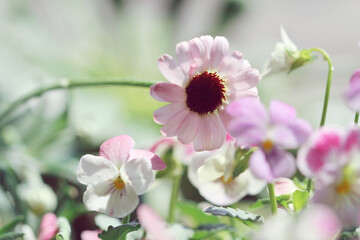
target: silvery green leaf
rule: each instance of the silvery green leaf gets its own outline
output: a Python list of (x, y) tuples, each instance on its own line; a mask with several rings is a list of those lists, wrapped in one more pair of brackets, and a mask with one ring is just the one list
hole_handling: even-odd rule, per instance
[(262, 223), (264, 222), (264, 218), (262, 216), (254, 214), (250, 212), (241, 210), (242, 209), (234, 209), (229, 207), (223, 208), (225, 207), (221, 207), (213, 206), (208, 208), (204, 211), (214, 215), (227, 216), (229, 216), (239, 220), (246, 225), (250, 226), (256, 224)]
[(70, 224), (69, 223), (67, 219), (63, 217), (59, 217), (58, 219), (59, 231), (56, 236), (56, 240), (70, 240), (71, 230)]

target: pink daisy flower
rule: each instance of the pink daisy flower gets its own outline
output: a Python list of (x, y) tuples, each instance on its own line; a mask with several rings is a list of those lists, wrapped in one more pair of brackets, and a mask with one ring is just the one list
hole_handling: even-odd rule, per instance
[(223, 107), (242, 96), (258, 97), (256, 86), (260, 80), (259, 71), (251, 67), (248, 61), (244, 59), (241, 53), (237, 51), (230, 52), (230, 47), (226, 38), (222, 37), (201, 36), (200, 38), (195, 38), (191, 40), (178, 43), (176, 47), (177, 60), (166, 54), (160, 57), (158, 61), (160, 71), (169, 82), (161, 82), (154, 85), (150, 88), (150, 93), (153, 98), (159, 101), (171, 103), (156, 110), (153, 115), (156, 123), (164, 125), (161, 130), (162, 136), (169, 137), (177, 136), (178, 140), (185, 144), (193, 143), (195, 151), (212, 150), (220, 148), (224, 142), (226, 137), (226, 132), (225, 127), (228, 117)]

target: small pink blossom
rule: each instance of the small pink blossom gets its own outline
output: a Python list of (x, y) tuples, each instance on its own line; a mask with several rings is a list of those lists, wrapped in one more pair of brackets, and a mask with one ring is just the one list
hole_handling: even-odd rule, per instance
[(346, 91), (345, 92), (344, 96), (347, 103), (350, 108), (355, 111), (358, 112), (360, 111), (360, 69), (357, 69), (352, 75), (350, 79), (350, 82)]
[(287, 178), (278, 178), (274, 180), (274, 184), (275, 192), (276, 196), (292, 194), (295, 191), (299, 189), (291, 179)]
[(314, 203), (324, 204), (332, 208), (336, 213), (344, 226), (349, 226), (358, 224), (358, 215), (360, 211), (360, 164), (359, 160), (360, 152), (360, 128), (354, 127), (346, 131), (339, 129), (335, 130), (330, 128), (323, 128), (317, 131), (314, 135), (299, 151), (299, 158), (298, 162), (300, 171), (304, 174), (315, 178), (314, 185), (314, 194), (311, 200)]
[(292, 107), (286, 104), (276, 101), (271, 101), (268, 114), (263, 105), (257, 100), (249, 98), (243, 98), (229, 105), (226, 110), (233, 118), (229, 123), (229, 133), (235, 138), (238, 145), (243, 146), (258, 146), (259, 149), (252, 154), (249, 161), (249, 168), (255, 176), (268, 182), (272, 182), (275, 178), (284, 177), (292, 177), (296, 170), (296, 166), (294, 157), (284, 149), (290, 149), (299, 147), (308, 137), (311, 131), (311, 126), (304, 120), (296, 117), (296, 110)]
[(58, 227), (58, 223), (56, 215), (52, 213), (46, 213), (43, 217), (40, 224), (39, 232), (38, 236), (38, 240), (51, 240), (57, 233), (59, 229)]
[(226, 133), (225, 127), (228, 117), (224, 109), (227, 104), (241, 97), (247, 96), (257, 98), (258, 96), (256, 86), (260, 80), (260, 75), (258, 70), (252, 68), (247, 60), (244, 59), (241, 53), (237, 51), (231, 52), (229, 44), (226, 38), (222, 37), (201, 36), (200, 38), (194, 38), (188, 42), (184, 41), (177, 44), (176, 49), (177, 60), (166, 54), (160, 57), (158, 61), (160, 71), (169, 82), (163, 82), (153, 85), (150, 90), (151, 95), (155, 100), (171, 103), (156, 110), (153, 115), (156, 123), (164, 125), (161, 129), (162, 136), (169, 137), (177, 136), (178, 140), (184, 144), (193, 143), (193, 148), (198, 151), (219, 149), (225, 141)]
[(148, 151), (133, 149), (135, 143), (131, 137), (125, 135), (121, 135), (110, 139), (103, 143), (100, 147), (99, 156), (95, 156), (88, 154), (83, 156), (80, 160), (79, 166), (77, 170), (77, 178), (79, 182), (87, 186), (83, 199), (84, 203), (88, 210), (101, 212), (113, 217), (124, 217), (132, 212), (136, 207), (139, 201), (138, 195), (142, 195), (147, 191), (154, 180), (154, 174), (152, 170), (163, 170), (166, 166), (160, 158), (154, 154)]

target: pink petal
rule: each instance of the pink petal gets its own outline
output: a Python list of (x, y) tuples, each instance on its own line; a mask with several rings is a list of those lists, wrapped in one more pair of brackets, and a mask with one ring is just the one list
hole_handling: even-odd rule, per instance
[(114, 137), (106, 141), (100, 146), (99, 155), (113, 162), (117, 166), (122, 163), (126, 161), (131, 150), (134, 147), (135, 143), (133, 139), (129, 136), (125, 135), (119, 135), (121, 136)]
[(152, 239), (161, 240), (168, 240), (172, 239), (168, 234), (166, 231), (166, 223), (157, 213), (152, 210), (149, 206), (143, 204), (138, 207), (137, 211), (137, 215), (142, 226), (148, 234), (152, 236), (154, 238)]
[(134, 149), (130, 152), (129, 159), (129, 160), (133, 159), (137, 159), (144, 158), (150, 161), (151, 161), (153, 171), (154, 170), (161, 170), (166, 169), (166, 165), (165, 164), (161, 159), (160, 157), (159, 157), (155, 154), (151, 152), (143, 150)]
[(166, 54), (165, 54), (159, 58), (158, 61), (159, 70), (168, 81), (174, 84), (181, 86), (183, 86), (185, 81), (187, 80), (187, 76), (183, 71), (174, 58)]
[(102, 232), (102, 230), (85, 230), (81, 232), (81, 240), (101, 240), (98, 236), (98, 234)]
[(210, 62), (210, 68), (216, 70), (217, 70), (220, 64), (224, 57), (230, 54), (230, 48), (229, 43), (225, 37), (217, 36), (214, 40), (214, 42), (211, 49)]
[(230, 77), (239, 73), (250, 67), (248, 63), (248, 61), (244, 60), (243, 56), (240, 52), (236, 51), (235, 51), (228, 55), (224, 56), (224, 57), (221, 62), (217, 69), (217, 73), (221, 76), (221, 78), (229, 79)]
[(171, 147), (175, 144), (175, 140), (172, 138), (161, 138), (155, 142), (150, 148), (149, 151), (153, 153), (160, 151), (159, 149)]
[(160, 82), (150, 87), (150, 95), (155, 99), (159, 101), (165, 102), (169, 102), (173, 103), (178, 102), (185, 102), (186, 100), (186, 93), (184, 88), (172, 83), (164, 82)]
[(209, 66), (210, 56), (210, 52), (209, 45), (211, 41), (210, 38), (212, 39), (213, 38), (207, 36), (202, 38), (195, 38), (191, 40), (190, 39), (189, 46), (190, 53), (193, 63), (195, 64), (197, 72), (200, 73), (206, 70), (208, 70)]
[[(181, 42), (176, 45), (176, 52), (179, 65), (187, 76), (190, 77), (189, 74), (191, 63), (192, 60), (191, 59), (189, 47), (189, 42), (185, 41)], [(184, 87), (186, 85), (185, 83)]]
[(185, 118), (186, 118), (190, 111), (186, 108), (175, 116), (166, 124), (161, 128), (161, 132), (164, 137), (172, 137), (177, 135), (179, 129)]
[(271, 168), (272, 173), (275, 178), (284, 177), (290, 178), (291, 177), (295, 174), (296, 170), (295, 158), (289, 153), (285, 151), (278, 149), (273, 149), (272, 151), (274, 152), (267, 154), (266, 153), (266, 158)]
[(228, 82), (227, 80), (227, 85), (229, 89), (230, 94), (233, 92), (239, 92), (243, 91), (248, 90), (258, 85), (260, 81), (260, 74), (258, 70), (253, 68), (249, 68), (229, 77)]
[(184, 110), (185, 110), (186, 107), (184, 103), (172, 103), (167, 105), (166, 105), (154, 111), (153, 116), (154, 121), (159, 124), (165, 125), (166, 124), (174, 117)]
[(40, 226), (38, 238), (40, 240), (50, 240), (55, 236), (58, 231), (58, 227), (57, 218), (55, 214), (51, 213), (46, 213), (43, 217), (41, 221)]
[(190, 111), (190, 112), (184, 120), (180, 127), (178, 131), (177, 137), (180, 142), (184, 144), (188, 144), (192, 142), (197, 134), (198, 132), (199, 127), (200, 123), (200, 118), (198, 114), (194, 112)]
[(227, 113), (232, 116), (235, 117), (251, 119), (251, 121), (255, 121), (257, 123), (262, 125), (262, 124), (267, 122), (267, 113), (265, 108), (262, 103), (260, 103), (257, 99), (249, 98), (242, 98), (228, 105), (226, 109)]
[(258, 123), (251, 120), (251, 118), (246, 118), (246, 116), (242, 117), (238, 117), (233, 119), (228, 125), (228, 130), (231, 135), (235, 138), (238, 145), (243, 145), (247, 146), (256, 145), (263, 141), (266, 137), (266, 125), (262, 123)]
[(218, 116), (214, 114), (212, 114), (205, 116), (201, 116), (200, 120), (200, 124), (199, 131), (193, 143), (193, 146), (195, 151), (213, 150), (220, 148), (223, 144), (225, 140), (226, 136), (226, 132)]
[(274, 182), (275, 193), (276, 195), (277, 196), (289, 194), (291, 194), (295, 191), (299, 189), (291, 179), (287, 178), (277, 178)]
[(287, 104), (277, 101), (271, 101), (269, 106), (269, 110), (270, 118), (272, 124), (281, 124), (290, 123), (294, 121), (296, 117), (297, 114), (295, 109), (291, 106)]
[(227, 99), (229, 102), (233, 102), (239, 99), (244, 98), (251, 98), (255, 100), (259, 101), (258, 91), (256, 87), (254, 87), (248, 90), (236, 92), (229, 92), (230, 95), (227, 98)]

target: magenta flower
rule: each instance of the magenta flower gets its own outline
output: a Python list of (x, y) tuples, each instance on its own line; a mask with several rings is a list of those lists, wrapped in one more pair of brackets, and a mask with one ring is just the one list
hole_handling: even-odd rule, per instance
[(311, 202), (325, 204), (332, 208), (337, 214), (344, 226), (358, 225), (358, 215), (360, 212), (360, 164), (359, 160), (360, 152), (360, 128), (351, 128), (348, 132), (324, 128), (319, 130), (300, 150), (298, 162), (299, 162), (299, 169), (303, 174), (315, 177), (314, 188), (314, 195)]
[(100, 147), (99, 156), (95, 156), (88, 154), (83, 156), (80, 160), (79, 166), (77, 170), (77, 178), (79, 182), (87, 186), (83, 199), (84, 203), (88, 210), (97, 211), (104, 213), (110, 216), (119, 217), (124, 217), (132, 212), (136, 207), (139, 201), (138, 195), (142, 195), (147, 191), (154, 180), (154, 174), (152, 170), (161, 170), (167, 167), (158, 156), (150, 152), (141, 150), (133, 149), (135, 143), (131, 137), (125, 135), (121, 135), (110, 139), (103, 143)]
[(345, 92), (344, 96), (347, 103), (350, 108), (357, 112), (359, 112), (360, 110), (360, 69), (358, 69), (352, 74), (348, 88)]
[(255, 86), (259, 83), (260, 79), (259, 71), (251, 67), (248, 61), (244, 59), (241, 53), (237, 51), (231, 52), (227, 39), (223, 37), (217, 37), (214, 39), (210, 36), (202, 36), (202, 37), (178, 43), (176, 47), (177, 60), (166, 54), (160, 57), (158, 61), (160, 71), (169, 82), (163, 82), (153, 85), (150, 90), (151, 96), (159, 101), (171, 103), (158, 109), (154, 113), (154, 122), (164, 125), (161, 129), (162, 135), (166, 137), (177, 136), (178, 140), (185, 144), (193, 143), (193, 146), (196, 151), (219, 149), (225, 141), (226, 131), (224, 126), (227, 119), (227, 115), (224, 110), (224, 106), (240, 97), (247, 96), (258, 97)]
[(308, 137), (311, 131), (311, 126), (304, 120), (296, 118), (296, 110), (289, 105), (276, 101), (271, 102), (269, 108), (269, 114), (267, 114), (265, 107), (259, 101), (249, 98), (243, 98), (231, 104), (227, 107), (227, 111), (233, 118), (229, 123), (229, 132), (236, 140), (238, 145), (257, 146), (260, 148), (253, 153), (249, 161), (249, 165), (250, 169), (255, 176), (268, 182), (272, 182), (275, 178), (284, 177), (290, 177), (295, 173), (296, 169), (295, 160), (293, 156), (285, 150), (299, 147)]

